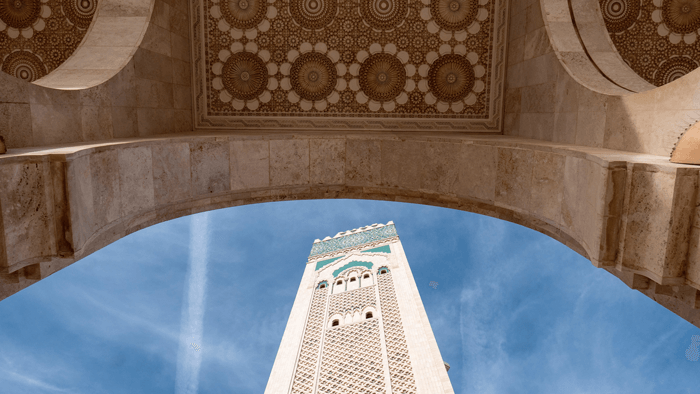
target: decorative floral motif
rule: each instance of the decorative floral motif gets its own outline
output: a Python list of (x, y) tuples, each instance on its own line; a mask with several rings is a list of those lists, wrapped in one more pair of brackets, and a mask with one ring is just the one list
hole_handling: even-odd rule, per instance
[(246, 107), (250, 110), (256, 110), (261, 102), (265, 103), (270, 101), (272, 97), (271, 91), (275, 90), (278, 85), (277, 79), (273, 77), (278, 71), (276, 63), (268, 63), (271, 54), (266, 50), (258, 51), (256, 43), (250, 42), (244, 46), (239, 42), (235, 42), (231, 47), (231, 51), (223, 50), (218, 53), (221, 61), (213, 65), (212, 70), (216, 76), (212, 82), (214, 89), (221, 91), (219, 97), (221, 101), (226, 103), (231, 102), (233, 109), (240, 110)]
[(685, 75), (698, 67), (698, 63), (689, 57), (681, 56), (674, 56), (662, 63), (660, 65), (655, 74), (655, 86), (661, 86), (671, 82)]
[(294, 21), (303, 28), (311, 30), (319, 30), (329, 25), (334, 19), (338, 12), (338, 5), (337, 0), (291, 0), (289, 4), (289, 9)]
[[(244, 36), (251, 40), (258, 36), (258, 32), (267, 32), (270, 28), (270, 19), (274, 18), (277, 14), (277, 9), (272, 5), (267, 5), (265, 0), (212, 0), (215, 5), (211, 7), (210, 14), (213, 18), (218, 19), (218, 29), (224, 32), (228, 31), (233, 39), (238, 40)], [(266, 0), (270, 3), (274, 3), (275, 0)]]
[(392, 30), (399, 26), (404, 22), (408, 12), (408, 0), (360, 0), (360, 12), (365, 23), (371, 28), (377, 31), (387, 31)]
[(46, 26), (45, 19), (51, 15), (51, 8), (45, 4), (48, 0), (0, 0), (0, 31), (7, 31), (7, 35), (12, 39), (18, 38), (20, 34), (26, 38), (31, 38), (35, 31), (42, 31)]
[(628, 29), (636, 22), (639, 16), (641, 8), (640, 5), (640, 0), (601, 0), (600, 6), (607, 29), (612, 33), (617, 33)]
[(657, 7), (652, 14), (652, 20), (659, 24), (657, 31), (660, 36), (669, 36), (669, 41), (673, 44), (677, 44), (682, 40), (687, 44), (693, 44), (697, 39), (698, 33), (700, 29), (700, 0), (654, 0), (654, 5)]
[(6, 73), (29, 82), (36, 80), (46, 75), (47, 71), (45, 66), (41, 59), (32, 53), (27, 51), (17, 51), (8, 55), (2, 62), (2, 71)]
[(408, 64), (410, 57), (408, 53), (404, 51), (398, 52), (396, 46), (392, 44), (388, 44), (383, 47), (379, 44), (375, 43), (370, 46), (370, 52), (360, 51), (356, 56), (358, 63), (350, 65), (350, 73), (355, 77), (350, 82), (350, 88), (357, 92), (356, 99), (361, 104), (367, 103), (371, 111), (377, 111), (382, 108), (388, 112), (394, 111), (397, 104), (404, 104), (408, 102), (408, 93), (415, 89), (415, 82), (410, 78), (416, 73), (416, 69), (412, 64)]
[(298, 51), (294, 49), (288, 53), (288, 59), (290, 63), (284, 63), (280, 68), (281, 73), (286, 76), (281, 81), (281, 88), (289, 91), (288, 96), (289, 102), (298, 103), (302, 110), (308, 111), (314, 108), (319, 111), (325, 110), (329, 103), (337, 103), (340, 99), (339, 92), (345, 89), (347, 85), (345, 79), (341, 78), (347, 71), (345, 65), (338, 62), (341, 56), (336, 50), (329, 51), (325, 43), (317, 43), (314, 47), (309, 43), (302, 43)]
[(439, 50), (439, 54), (431, 51), (426, 57), (428, 64), (424, 64), (419, 67), (419, 74), (426, 79), (421, 80), (418, 86), (420, 91), (427, 92), (424, 99), (427, 104), (435, 104), (438, 111), (445, 112), (449, 109), (456, 113), (461, 113), (466, 105), (474, 105), (477, 99), (476, 94), (484, 90), (486, 84), (480, 79), (485, 73), (485, 68), (478, 63), (478, 55), (473, 52), (467, 53), (466, 47), (460, 44), (453, 48), (447, 44), (443, 44)]
[(468, 34), (476, 34), (481, 30), (481, 23), (489, 17), (488, 9), (479, 6), (485, 6), (489, 0), (421, 0), (426, 6), (421, 11), (421, 18), (429, 23), (425, 26), (429, 32), (434, 34), (439, 32), (440, 38), (444, 41), (448, 41), (453, 37), (460, 42), (466, 40)]
[(64, 0), (62, 3), (63, 12), (72, 24), (82, 29), (87, 29), (91, 22), (97, 7), (97, 0)]

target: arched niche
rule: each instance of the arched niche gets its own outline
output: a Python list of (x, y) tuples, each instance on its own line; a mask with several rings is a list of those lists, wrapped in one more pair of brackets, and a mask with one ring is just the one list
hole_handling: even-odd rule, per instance
[(695, 223), (699, 167), (674, 164), (664, 157), (498, 136), (485, 137), (461, 135), (426, 136), (411, 134), (316, 135), (251, 135), (216, 133), (178, 136), (167, 136), (96, 144), (9, 152), (0, 158), (0, 229), (0, 300), (135, 231), (160, 222), (199, 212), (246, 204), (297, 199), (350, 198), (398, 201), (439, 206), (487, 215), (528, 227), (554, 238), (689, 321), (700, 326), (700, 249), (700, 223)]
[(626, 64), (618, 52), (610, 38), (603, 18), (598, 0), (540, 0), (543, 20), (553, 49), (562, 65), (575, 81), (596, 92), (609, 95), (627, 95), (647, 91), (656, 87), (645, 80)]
[(96, 86), (108, 80), (119, 72), (131, 59), (141, 43), (148, 27), (155, 2), (155, 0), (99, 0), (98, 7), (86, 34), (79, 46), (67, 60), (47, 75), (33, 82), (37, 85), (49, 88), (65, 90), (74, 90), (85, 89)]

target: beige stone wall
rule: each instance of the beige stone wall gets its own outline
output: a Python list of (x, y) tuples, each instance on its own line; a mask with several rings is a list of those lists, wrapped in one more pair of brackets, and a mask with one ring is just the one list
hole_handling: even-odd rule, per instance
[[(429, 204), (479, 213), (521, 224), (553, 237), (615, 275), (636, 275), (674, 290), (677, 299), (700, 289), (700, 266), (690, 257), (697, 256), (699, 235), (696, 204), (699, 168), (692, 166), (673, 164), (663, 157), (505, 137), (398, 134), (326, 135), (254, 135), (220, 134), (171, 136), (65, 148), (12, 151), (0, 158), (0, 207), (4, 245), (0, 245), (0, 297), (5, 297), (130, 233), (159, 222), (202, 211), (258, 202), (319, 198), (360, 198)], [(688, 302), (686, 310), (673, 310), (695, 324), (700, 324), (700, 311), (692, 309), (698, 301)]]
[(672, 83), (641, 93), (619, 96), (607, 95), (596, 93), (576, 82), (563, 67), (552, 47), (549, 34), (560, 34), (555, 28), (547, 32), (540, 4), (549, 0), (511, 0), (510, 19), (508, 69), (506, 79), (506, 118), (504, 134), (549, 141), (668, 156), (682, 132), (700, 118), (700, 100), (696, 93), (700, 83), (700, 71), (695, 71)]
[(107, 140), (115, 138), (136, 137), (167, 133), (191, 131), (192, 127), (191, 113), (190, 62), (188, 10), (189, 3), (185, 0), (156, 0), (150, 23), (139, 48), (132, 59), (118, 74), (108, 81), (93, 88), (81, 90), (56, 90), (28, 83), (0, 72), (0, 133), (5, 139), (8, 148), (19, 148)]

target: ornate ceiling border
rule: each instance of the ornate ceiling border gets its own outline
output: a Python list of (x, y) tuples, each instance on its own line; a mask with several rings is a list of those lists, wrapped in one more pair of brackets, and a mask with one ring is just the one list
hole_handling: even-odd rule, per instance
[(353, 114), (336, 113), (326, 116), (281, 116), (269, 115), (231, 116), (209, 115), (207, 105), (207, 74), (205, 47), (206, 34), (205, 5), (206, 0), (191, 1), (191, 28), (193, 95), (194, 104), (193, 108), (195, 120), (194, 125), (196, 129), (280, 130), (302, 130), (317, 129), (341, 131), (438, 131), (499, 133), (502, 131), (507, 48), (508, 0), (493, 0), (493, 40), (490, 53), (491, 61), (491, 74), (488, 116), (479, 118), (453, 114), (434, 114), (427, 117), (402, 117), (392, 114), (377, 114), (373, 116), (360, 116)]

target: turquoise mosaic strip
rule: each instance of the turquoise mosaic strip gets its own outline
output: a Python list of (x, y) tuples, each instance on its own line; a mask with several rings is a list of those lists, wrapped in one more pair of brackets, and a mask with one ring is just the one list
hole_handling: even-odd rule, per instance
[(371, 249), (363, 251), (361, 252), (364, 253), (391, 253), (391, 250), (389, 245), (383, 245), (385, 246), (378, 247)]
[(314, 244), (309, 257), (310, 257), (348, 248), (380, 240), (397, 236), (394, 224), (385, 226), (345, 236), (343, 236)]
[(369, 269), (371, 269), (373, 265), (374, 264), (370, 262), (352, 261), (334, 271), (333, 274), (334, 277), (337, 277), (340, 273), (349, 268), (357, 266), (363, 266)]
[(339, 259), (344, 257), (345, 256), (341, 256), (333, 258), (325, 260), (324, 260), (317, 262), (315, 270), (318, 270), (324, 266), (330, 264)]

